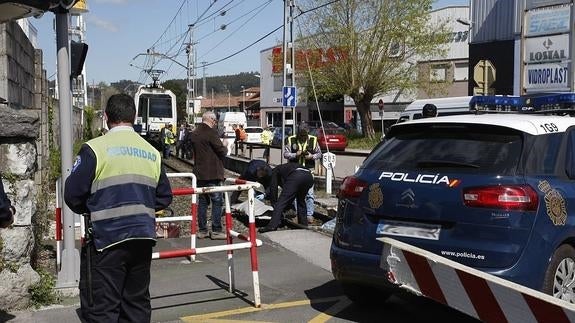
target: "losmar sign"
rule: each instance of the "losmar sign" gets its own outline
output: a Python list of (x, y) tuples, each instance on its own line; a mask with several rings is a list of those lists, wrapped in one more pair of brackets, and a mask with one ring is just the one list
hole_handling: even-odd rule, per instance
[(569, 34), (561, 34), (563, 35), (548, 36), (532, 38), (525, 38), (525, 63), (538, 63), (554, 61), (561, 61), (569, 59)]
[(560, 62), (558, 63), (530, 64), (525, 66), (524, 81), (524, 87), (528, 90), (542, 90), (546, 91), (551, 90), (568, 90), (569, 88), (568, 82), (569, 68), (569, 64)]

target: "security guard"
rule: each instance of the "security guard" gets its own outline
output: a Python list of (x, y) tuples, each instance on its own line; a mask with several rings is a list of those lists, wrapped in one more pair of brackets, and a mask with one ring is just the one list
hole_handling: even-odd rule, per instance
[[(293, 135), (287, 138), (286, 144), (284, 148), (284, 158), (291, 162), (295, 162), (309, 169), (313, 169), (315, 166), (315, 160), (321, 159), (321, 150), (318, 143), (317, 137), (309, 134), (309, 130), (306, 124), (302, 124), (298, 130), (297, 135)], [(314, 187), (312, 186), (309, 190), (305, 198), (305, 205), (306, 203), (308, 221), (312, 221), (314, 212)]]
[(80, 270), (80, 290), (81, 312), (86, 322), (150, 322), (151, 310), (149, 289), (152, 249), (155, 244), (155, 212), (165, 208), (173, 201), (170, 184), (161, 164), (161, 157), (158, 151), (135, 132), (131, 126), (136, 112), (133, 98), (125, 94), (116, 94), (109, 98), (105, 111), (105, 118), (109, 129), (108, 133), (85, 143), (77, 156), (71, 173), (66, 181), (64, 196), (66, 204), (75, 212), (91, 218), (91, 222), (87, 223), (86, 231), (90, 234), (82, 248)]

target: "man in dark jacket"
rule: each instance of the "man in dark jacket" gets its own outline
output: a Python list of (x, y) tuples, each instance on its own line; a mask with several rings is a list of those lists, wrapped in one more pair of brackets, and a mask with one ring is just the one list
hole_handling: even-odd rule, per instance
[(82, 317), (88, 322), (150, 322), (151, 310), (149, 289), (152, 249), (156, 241), (155, 226), (155, 212), (166, 208), (172, 201), (171, 186), (162, 166), (160, 153), (137, 133), (132, 126), (136, 111), (133, 98), (126, 94), (115, 94), (108, 99), (104, 114), (109, 130), (106, 134), (86, 142), (81, 148), (65, 184), (64, 199), (70, 210), (90, 218), (86, 231), (90, 233), (82, 246), (79, 285)]
[[(260, 233), (271, 231), (275, 231), (281, 223), (283, 211), (291, 205), (295, 199), (297, 202), (297, 210), (298, 224), (305, 226), (308, 224), (306, 213), (307, 214), (305, 198), (308, 191), (314, 184), (314, 180), (310, 170), (296, 162), (290, 162), (277, 166), (273, 169), (270, 186), (270, 201), (274, 208), (271, 219), (265, 227), (259, 229)], [(278, 199), (278, 186), (283, 187)]]
[[(197, 126), (191, 138), (195, 163), (193, 171), (196, 176), (198, 187), (220, 186), (224, 178), (224, 169), (223, 162), (227, 154), (227, 141), (222, 142), (219, 137), (216, 129), (217, 121), (215, 113), (211, 111), (206, 111), (202, 117), (202, 123)], [(219, 192), (199, 195), (198, 216), (198, 221), (199, 231), (196, 238), (202, 239), (208, 237), (207, 220), (207, 208), (211, 199), (212, 207), (212, 222), (211, 227), (212, 231), (208, 235), (213, 239), (225, 239), (226, 235), (223, 231), (221, 219), (223, 200), (223, 193)]]
[(8, 198), (4, 190), (3, 185), (0, 180), (0, 228), (5, 228), (9, 226), (13, 223), (13, 217), (15, 213), (15, 208), (11, 205), (11, 201)]
[[(272, 168), (263, 160), (251, 160), (248, 164), (246, 169), (239, 178), (248, 181), (256, 182), (261, 183), (267, 193), (270, 186), (272, 172)], [(231, 196), (230, 203), (233, 204), (238, 202), (238, 198), (241, 192), (236, 190)]]

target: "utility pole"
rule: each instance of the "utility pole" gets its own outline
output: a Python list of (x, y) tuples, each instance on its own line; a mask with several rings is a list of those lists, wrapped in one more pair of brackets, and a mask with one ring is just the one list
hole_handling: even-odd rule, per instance
[(202, 62), (201, 62), (203, 70), (203, 82), (202, 95), (205, 99), (207, 97), (206, 86), (206, 64), (209, 62), (204, 61)]
[[(66, 178), (71, 174), (73, 156), (72, 145), (72, 100), (69, 45), (69, 14), (68, 10), (59, 10), (56, 14), (57, 69), (59, 101), (61, 164), (62, 192), (63, 194)], [(62, 206), (63, 222), (63, 248), (61, 258), (61, 266), (56, 284), (56, 288), (73, 288), (77, 287), (79, 280), (80, 257), (78, 249), (75, 246), (75, 224), (73, 212), (64, 202)]]
[(246, 113), (245, 112), (245, 88), (242, 84), (241, 88), (242, 96), (242, 112)]
[[(295, 5), (294, 0), (284, 0), (284, 14), (283, 37), (283, 87), (290, 86), (295, 86), (295, 78), (294, 74), (295, 68), (295, 63), (293, 32), (293, 14)], [(283, 153), (285, 146), (285, 111), (286, 107), (282, 105), (282, 128), (281, 161), (283, 164)], [(293, 130), (292, 134), (296, 134), (296, 109), (294, 105), (292, 112), (292, 124)], [(290, 53), (288, 58), (288, 49)]]
[(194, 24), (188, 25), (189, 29), (189, 42), (187, 45), (186, 51), (188, 55), (188, 61), (187, 68), (188, 72), (187, 74), (188, 78), (187, 83), (186, 111), (188, 115), (186, 119), (189, 119), (190, 115), (195, 116), (197, 112), (194, 103), (195, 94), (194, 79), (194, 57), (193, 30)]

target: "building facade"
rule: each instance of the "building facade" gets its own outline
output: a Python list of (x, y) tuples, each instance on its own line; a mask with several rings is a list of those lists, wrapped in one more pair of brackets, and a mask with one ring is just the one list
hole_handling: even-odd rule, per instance
[[(430, 93), (422, 90), (414, 91), (399, 91), (375, 97), (371, 104), (372, 118), (375, 129), (381, 129), (381, 117), (378, 104), (381, 99), (384, 103), (383, 119), (386, 126), (395, 123), (403, 109), (414, 100), (434, 97), (457, 96), (467, 95), (468, 89), (469, 68), (468, 57), (469, 27), (457, 21), (467, 21), (469, 17), (469, 6), (451, 6), (431, 11), (431, 22), (445, 21), (453, 32), (451, 40), (447, 45), (445, 54), (418, 60), (418, 77), (423, 77), (431, 83), (445, 83), (442, 87), (443, 92)], [(275, 47), (265, 49), (260, 52), (260, 88), (261, 92), (260, 109), (261, 125), (282, 126), (282, 88), (283, 84), (282, 65), (282, 49), (279, 45)], [(321, 104), (320, 109), (323, 120), (333, 121), (339, 124), (349, 123), (351, 119), (358, 120), (354, 102), (349, 97), (345, 97), (340, 103)], [(298, 122), (303, 121), (318, 120), (319, 116), (315, 108), (311, 107), (301, 98), (306, 96), (298, 93), (298, 101), (295, 109)], [(330, 55), (330, 49), (315, 52), (319, 57), (319, 61), (330, 61), (335, 55)], [(292, 109), (286, 109), (286, 125), (292, 125)], [(296, 61), (295, 71), (301, 70), (298, 66)], [(296, 47), (296, 58), (298, 57)], [(298, 88), (298, 92), (303, 91)]]

